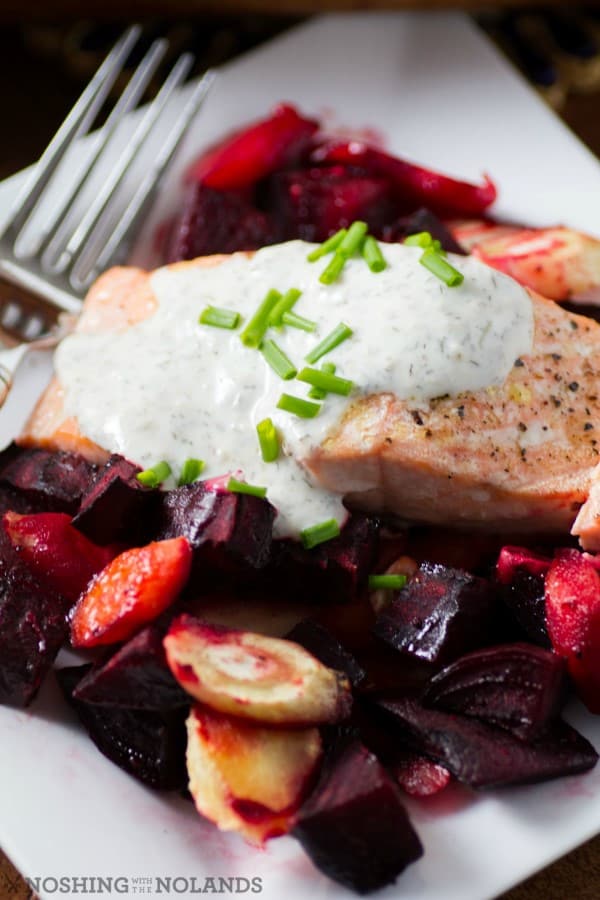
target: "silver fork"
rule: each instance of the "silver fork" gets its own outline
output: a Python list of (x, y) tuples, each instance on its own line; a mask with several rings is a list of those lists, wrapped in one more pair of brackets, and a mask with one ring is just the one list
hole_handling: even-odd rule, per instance
[[(151, 44), (116, 102), (89, 154), (67, 181), (54, 208), (52, 221), (27, 242), (27, 233), (48, 194), (59, 165), (72, 160), (67, 155), (76, 142), (90, 131), (142, 30), (135, 24), (118, 40), (58, 130), (19, 193), (0, 234), (0, 344), (9, 349), (0, 350), (0, 406), (4, 403), (21, 360), (29, 349), (51, 346), (70, 330), (89, 284), (117, 258), (121, 258), (152, 198), (154, 190), (215, 79), (212, 72), (207, 72), (190, 94), (166, 135), (159, 130), (170, 98), (187, 77), (195, 59), (187, 52), (178, 58), (153, 101), (145, 109), (111, 167), (81, 214), (77, 205), (100, 172), (110, 148), (115, 149), (119, 128), (125, 116), (136, 108), (168, 48), (168, 42), (161, 38)], [(143, 150), (150, 148), (154, 154), (139, 184), (127, 197), (125, 179)]]

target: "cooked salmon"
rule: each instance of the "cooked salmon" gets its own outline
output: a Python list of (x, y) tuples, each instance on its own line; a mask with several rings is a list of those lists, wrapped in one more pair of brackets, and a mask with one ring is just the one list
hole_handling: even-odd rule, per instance
[[(533, 354), (518, 359), (503, 385), (453, 397), (441, 397), (417, 408), (391, 394), (368, 395), (351, 404), (335, 430), (304, 462), (321, 486), (343, 494), (354, 506), (412, 521), (516, 532), (567, 532), (589, 494), (600, 455), (600, 326), (592, 320), (569, 313), (552, 302), (532, 293), (535, 322)], [(115, 268), (104, 274), (90, 291), (77, 327), (80, 331), (123, 330), (151, 315), (156, 305), (148, 273), (132, 268)], [(64, 413), (62, 386), (55, 379), (45, 392), (21, 436), (20, 443), (78, 451), (91, 460), (103, 461), (108, 453), (81, 433), (77, 422)], [(210, 257), (176, 265), (181, 266), (217, 265), (225, 257)]]

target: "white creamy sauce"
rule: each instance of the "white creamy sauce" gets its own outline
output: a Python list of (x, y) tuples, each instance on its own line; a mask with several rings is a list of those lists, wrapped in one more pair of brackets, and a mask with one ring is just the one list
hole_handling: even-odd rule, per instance
[[(531, 353), (533, 338), (533, 309), (528, 293), (516, 282), (470, 257), (447, 257), (465, 275), (462, 286), (450, 288), (418, 263), (422, 250), (402, 245), (381, 245), (389, 267), (374, 275), (360, 257), (348, 261), (338, 281), (328, 287), (318, 282), (330, 256), (311, 264), (305, 258), (314, 245), (296, 241), (261, 249), (251, 258), (236, 254), (214, 268), (158, 269), (150, 280), (159, 304), (153, 316), (121, 333), (74, 334), (63, 341), (56, 353), (56, 372), (65, 389), (67, 413), (78, 418), (83, 433), (109, 451), (120, 453), (145, 468), (165, 459), (176, 475), (189, 456), (206, 460), (205, 478), (235, 472), (249, 483), (268, 487), (268, 499), (277, 507), (276, 534), (296, 536), (304, 528), (335, 516), (341, 524), (345, 516), (341, 497), (314, 486), (302, 463), (332, 430), (353, 398), (383, 391), (420, 404), (442, 395), (455, 395), (503, 383), (517, 357)], [(268, 332), (300, 370), (309, 351), (343, 321), (351, 327), (354, 335), (320, 360), (336, 363), (336, 374), (352, 380), (357, 387), (349, 398), (329, 394), (315, 419), (302, 419), (275, 408), (282, 392), (307, 399), (309, 386), (296, 380), (282, 381), (270, 368), (259, 351), (243, 346), (239, 334), (271, 287), (283, 292), (294, 286), (303, 292), (293, 310), (318, 324), (313, 334), (289, 327)], [(282, 435), (283, 451), (277, 463), (262, 462), (255, 424), (270, 416)], [(198, 324), (199, 314), (208, 304), (241, 312), (243, 324), (235, 332)]]

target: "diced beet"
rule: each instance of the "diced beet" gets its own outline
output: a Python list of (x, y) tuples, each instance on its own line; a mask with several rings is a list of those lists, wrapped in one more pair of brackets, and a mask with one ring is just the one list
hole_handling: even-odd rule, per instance
[(288, 104), (280, 104), (273, 111), (271, 116), (245, 128), (225, 140), (217, 147), (200, 158), (188, 172), (188, 178), (198, 180), (216, 190), (229, 190), (242, 188), (254, 184), (272, 172), (297, 162), (307, 148), (318, 127), (317, 121), (300, 116), (294, 107)]
[(230, 253), (243, 250), (252, 250), (276, 242), (280, 237), (269, 213), (257, 209), (244, 193), (229, 191), (216, 191), (198, 182), (188, 186), (181, 213), (173, 224), (166, 261), (173, 262), (218, 253)]
[(83, 497), (79, 511), (73, 520), (73, 525), (95, 543), (102, 545), (121, 542), (131, 545), (145, 544), (149, 539), (153, 524), (153, 513), (158, 503), (159, 491), (146, 488), (137, 480), (136, 475), (141, 471), (139, 467), (118, 455), (113, 455), (98, 473)]
[(348, 517), (339, 537), (307, 551), (297, 542), (285, 539), (273, 542), (273, 559), (270, 571), (277, 589), (292, 596), (311, 602), (343, 603), (356, 598), (365, 585), (376, 555), (378, 543), (379, 525), (378, 520), (355, 514)]
[(39, 511), (55, 511), (73, 513), (78, 509), (82, 496), (87, 489), (98, 468), (77, 454), (65, 452), (54, 452), (43, 449), (22, 449), (13, 444), (0, 455), (0, 481), (22, 492), (33, 502)]
[(40, 582), (57, 592), (71, 603), (75, 603), (86, 588), (93, 577), (113, 559), (117, 551), (111, 548), (97, 546), (72, 526), (70, 516), (64, 513), (40, 513), (22, 516), (14, 512), (7, 512), (2, 520), (4, 528), (14, 548)]
[(378, 701), (378, 706), (389, 714), (398, 728), (399, 736), (410, 743), (415, 751), (425, 755), (446, 768), (460, 781), (476, 789), (531, 783), (586, 771), (596, 764), (598, 755), (590, 743), (572, 727), (560, 720), (552, 724), (542, 736), (532, 743), (526, 743), (503, 730), (474, 719), (424, 707), (414, 700), (402, 698), (390, 700), (386, 699)]
[(424, 798), (437, 794), (447, 786), (451, 779), (451, 774), (446, 768), (424, 757), (406, 752), (399, 757), (391, 767), (391, 771), (401, 786), (409, 795)]
[(366, 176), (357, 171), (353, 171), (341, 166), (279, 172), (270, 179), (272, 207), (281, 227), (284, 238), (299, 238), (309, 241), (322, 241), (341, 228), (348, 226), (357, 219), (366, 221), (371, 231), (379, 233), (385, 223), (396, 216), (397, 209), (389, 189), (389, 184), (385, 178)]
[(232, 575), (243, 575), (264, 568), (270, 557), (275, 509), (268, 501), (251, 495), (230, 492), (214, 483), (197, 482), (161, 494), (157, 539), (161, 540), (185, 535), (193, 548), (193, 565), (192, 582), (195, 573), (201, 580), (205, 588), (208, 573), (222, 572)]
[(145, 628), (114, 653), (109, 659), (94, 666), (80, 681), (74, 691), (74, 698), (90, 704), (161, 711), (190, 705), (190, 697), (178, 684), (168, 667), (163, 646), (164, 629), (152, 625)]
[(378, 615), (373, 633), (402, 653), (415, 656), (430, 663), (444, 664), (473, 649), (490, 642), (497, 614), (497, 598), (494, 584), (464, 571), (426, 562), (422, 564), (409, 583), (399, 593), (390, 606)]
[(288, 640), (298, 643), (328, 667), (345, 673), (354, 687), (359, 685), (366, 679), (366, 674), (357, 661), (328, 630), (318, 623), (311, 619), (305, 619), (300, 622), (284, 637)]
[(552, 560), (526, 548), (508, 545), (503, 547), (500, 552), (496, 566), (496, 578), (502, 585), (509, 585), (514, 582), (517, 576), (524, 573), (536, 577), (544, 576), (550, 567)]
[(518, 737), (530, 741), (543, 732), (550, 722), (558, 717), (566, 696), (565, 671), (564, 661), (554, 653), (530, 644), (516, 643), (497, 646), (477, 651), (462, 657), (444, 669), (432, 679), (423, 699), (425, 705), (477, 718), (508, 730)]
[(3, 529), (0, 529), (0, 703), (16, 706), (25, 706), (30, 703), (39, 689), (68, 633), (67, 615), (70, 603), (40, 583), (17, 554)]
[(393, 242), (401, 242), (409, 235), (424, 232), (429, 232), (433, 238), (440, 241), (442, 247), (445, 251), (462, 255), (466, 255), (465, 251), (442, 221), (428, 209), (423, 207), (410, 215), (399, 218), (392, 223), (384, 226), (381, 236), (384, 241)]
[(551, 560), (526, 548), (511, 546), (506, 546), (501, 549), (496, 565), (496, 577), (501, 587), (500, 595), (522, 633), (530, 640), (543, 647), (551, 647), (546, 627), (545, 604), (545, 585), (544, 578), (551, 564)]
[(355, 740), (330, 758), (317, 785), (300, 810), (293, 833), (318, 869), (329, 877), (348, 888), (362, 894), (376, 890), (394, 881), (407, 866), (422, 855), (423, 848), (403, 806), (399, 788), (372, 753)]
[(185, 760), (186, 735), (185, 730), (185, 718), (188, 710), (182, 709), (168, 714), (154, 711), (104, 707), (88, 704), (74, 698), (73, 694), (77, 686), (89, 670), (89, 665), (59, 669), (56, 674), (63, 693), (99, 750), (109, 759), (125, 771), (151, 787), (162, 790), (176, 790), (184, 788), (187, 783)]

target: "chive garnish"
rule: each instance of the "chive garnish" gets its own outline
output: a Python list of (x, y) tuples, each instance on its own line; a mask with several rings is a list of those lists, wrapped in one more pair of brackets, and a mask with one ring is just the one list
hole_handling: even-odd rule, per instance
[(265, 498), (267, 493), (267, 488), (253, 485), (238, 480), (232, 477), (231, 476), (227, 484), (227, 489), (231, 492), (252, 495), (261, 498)]
[(331, 252), (335, 251), (345, 238), (347, 233), (347, 229), (342, 228), (312, 251), (308, 254), (307, 259), (310, 262), (314, 262)]
[(449, 287), (459, 286), (464, 280), (464, 275), (456, 269), (432, 247), (424, 251), (419, 260), (420, 263)]
[(314, 418), (319, 412), (321, 405), (285, 393), (281, 395), (277, 404), (277, 408), (295, 415), (301, 418)]
[(379, 245), (376, 239), (369, 235), (365, 239), (362, 249), (362, 254), (370, 270), (375, 273), (379, 273), (387, 267), (387, 263), (382, 253)]
[(336, 252), (331, 260), (319, 277), (319, 281), (323, 284), (328, 285), (332, 284), (339, 276), (347, 260), (346, 256)]
[(404, 240), (404, 245), (419, 247), (426, 249), (432, 247), (433, 243), (432, 235), (428, 232), (424, 231), (407, 236)]
[(366, 222), (358, 220), (353, 222), (344, 238), (337, 249), (336, 253), (344, 257), (348, 258), (360, 250), (364, 241), (368, 226)]
[(238, 326), (240, 319), (240, 314), (235, 311), (208, 305), (202, 312), (199, 318), (199, 323), (216, 327), (233, 330)]
[(148, 487), (156, 488), (168, 478), (172, 471), (170, 465), (165, 461), (161, 461), (155, 465), (137, 474), (136, 479), (142, 484)]
[(317, 326), (316, 323), (291, 311), (285, 311), (282, 316), (282, 324), (309, 332), (314, 332)]
[(281, 298), (280, 292), (273, 289), (270, 289), (260, 305), (248, 323), (245, 329), (240, 333), (240, 338), (247, 347), (254, 348), (258, 348), (269, 326), (269, 317), (274, 307)]
[(329, 373), (312, 368), (306, 367), (297, 375), (298, 380), (323, 390), (329, 393), (334, 393), (344, 396), (348, 396), (354, 388), (354, 382)]
[(272, 339), (264, 339), (260, 345), (260, 349), (267, 363), (279, 377), (285, 380), (289, 380), (295, 377), (297, 370), (291, 361), (280, 347)]
[[(327, 395), (327, 391), (317, 387), (312, 387), (308, 394), (309, 398), (316, 400), (323, 400)], [(326, 362), (321, 365), (321, 371), (330, 374), (335, 374), (336, 368), (335, 364), (328, 362)]]
[(381, 589), (398, 590), (405, 586), (407, 580), (407, 576), (402, 574), (374, 574), (368, 576), (368, 585), (369, 589), (374, 590)]
[(305, 549), (311, 549), (318, 545), (337, 537), (340, 533), (340, 527), (336, 519), (330, 519), (306, 528), (300, 532), (300, 536)]
[(256, 429), (260, 446), (262, 458), (264, 462), (272, 462), (276, 460), (279, 454), (279, 438), (274, 423), (270, 418), (266, 418), (257, 424)]
[(191, 484), (196, 481), (204, 469), (206, 463), (202, 460), (194, 458), (189, 458), (184, 462), (178, 481), (178, 486), (181, 486)]
[(353, 334), (352, 330), (349, 326), (342, 322), (312, 350), (305, 356), (305, 360), (312, 365), (313, 365), (322, 357), (338, 346)]
[(301, 291), (295, 288), (290, 288), (277, 302), (271, 311), (268, 320), (269, 325), (276, 328), (282, 324), (282, 318), (283, 314), (290, 311), (301, 295)]

